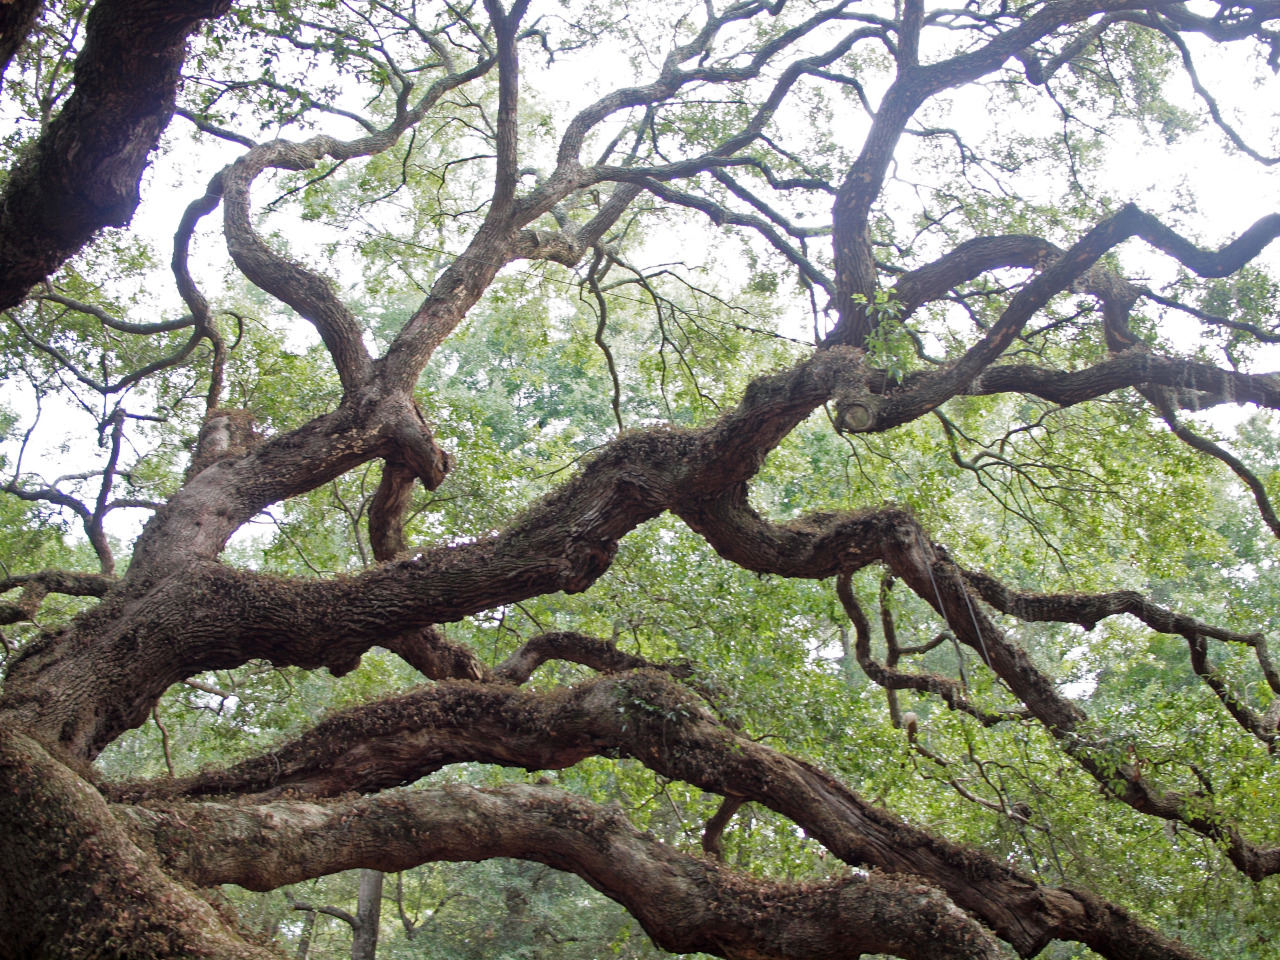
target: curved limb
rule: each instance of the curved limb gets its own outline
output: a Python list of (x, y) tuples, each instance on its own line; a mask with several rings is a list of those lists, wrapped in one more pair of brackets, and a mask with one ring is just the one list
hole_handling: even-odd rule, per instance
[(845, 862), (924, 878), (980, 919), (1025, 956), (1032, 956), (1053, 938), (1079, 940), (1113, 960), (1170, 960), (1193, 955), (1101, 900), (1079, 891), (1042, 887), (1003, 862), (909, 826), (810, 765), (741, 736), (710, 715), (690, 692), (658, 672), (644, 671), (599, 679), (545, 694), (500, 684), (445, 683), (346, 711), (279, 749), (224, 771), (179, 779), (106, 788), (115, 800), (131, 802), (237, 794), (259, 803), (287, 797), (331, 798), (350, 790), (369, 792), (411, 782), (454, 762), (484, 762), (533, 770), (566, 768), (591, 755), (631, 756), (661, 776), (681, 779), (711, 793), (755, 801), (786, 816)]
[(210, 803), (114, 808), (136, 838), (163, 851), (163, 865), (174, 875), (202, 887), (227, 882), (261, 891), (354, 867), (397, 872), (425, 862), (515, 857), (570, 870), (628, 909), (658, 946), (675, 953), (704, 952), (727, 958), (795, 958), (801, 960), (856, 957), (864, 953), (888, 953), (911, 960), (996, 960), (1003, 953), (991, 934), (926, 883), (876, 873), (802, 885), (749, 878), (677, 850), (634, 828), (621, 813), (548, 786), (512, 784), (488, 789), (462, 785), (388, 793), (378, 797), (323, 805), (287, 801), (247, 806)]
[[(960, 640), (979, 653), (983, 661), (999, 676), (1076, 762), (1112, 795), (1139, 812), (1179, 823), (1223, 845), (1225, 854), (1239, 871), (1256, 880), (1280, 872), (1280, 847), (1265, 847), (1248, 840), (1234, 824), (1187, 809), (1187, 797), (1175, 791), (1162, 790), (1143, 775), (1141, 764), (1124, 763), (1115, 771), (1093, 758), (1085, 713), (1057, 690), (1020, 647), (1008, 640), (980, 607), (968, 587), (969, 575), (926, 540), (921, 532), (904, 524), (885, 545), (883, 559), (898, 576), (945, 618)], [(1079, 599), (1087, 609), (1086, 616), (1095, 616), (1112, 605), (1132, 603), (1133, 595), (1114, 594), (1097, 597), (1050, 597), (1016, 596), (1009, 610), (1038, 611), (1039, 619), (1075, 622), (1081, 611), (1071, 609)], [(1187, 627), (1197, 623), (1143, 603), (1135, 605), (1154, 621), (1172, 628), (1166, 631), (1195, 637), (1207, 632)], [(981, 593), (999, 599), (999, 593), (989, 587)], [(1193, 639), (1193, 659), (1201, 658)], [(1223, 700), (1229, 711), (1236, 714), (1237, 708)]]
[(230, 0), (177, 0), (140, 4), (125, 0), (105, 0), (94, 5), (85, 22), (85, 41), (74, 67), (75, 86), (56, 118), (45, 128), (34, 148), (9, 172), (0, 206), (0, 310), (19, 304), (32, 286), (44, 280), (103, 227), (127, 225), (139, 202), (139, 183), (151, 153), (171, 117), (188, 39), (206, 19), (222, 16), (230, 7)]

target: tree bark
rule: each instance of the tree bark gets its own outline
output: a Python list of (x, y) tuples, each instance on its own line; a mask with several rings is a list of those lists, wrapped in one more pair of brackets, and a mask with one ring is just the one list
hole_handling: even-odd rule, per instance
[(384, 875), (382, 871), (375, 869), (361, 869), (359, 874), (358, 903), (355, 923), (353, 927), (352, 960), (375, 960), (378, 946)]
[[(45, 279), (104, 227), (128, 224), (140, 200), (140, 181), (151, 154), (172, 115), (188, 38), (208, 18), (221, 16), (230, 8), (231, 0), (99, 0), (86, 18), (84, 47), (75, 62), (73, 92), (23, 160), (12, 169), (0, 202), (0, 311), (18, 304), (33, 285)], [(31, 16), (29, 4), (23, 3), (23, 11)]]
[[(1218, 251), (1201, 250), (1130, 204), (1063, 249), (1026, 235), (976, 238), (904, 274), (875, 312), (882, 279), (870, 228), (899, 139), (929, 97), (992, 73), (1073, 27), (1098, 38), (1112, 12), (1157, 17), (1121, 0), (1052, 0), (1019, 17), (1005, 10), (974, 28), (973, 44), (951, 58), (921, 62), (922, 1), (904, 0), (890, 22), (837, 3), (727, 59), (716, 52), (720, 29), (782, 11), (783, 3), (731, 3), (669, 52), (652, 81), (605, 94), (566, 124), (551, 172), (525, 191), (518, 136), (523, 1), (486, 0), (471, 67), (455, 69), (446, 43), (422, 34), (444, 74), (418, 94), (401, 75), (391, 121), (352, 141), (323, 136), (255, 145), (218, 175), (184, 218), (173, 267), (199, 329), (210, 314), (185, 265), (194, 222), (223, 203), (227, 252), (245, 277), (314, 324), (343, 386), (336, 409), (215, 463), (197, 459), (184, 484), (146, 525), (124, 577), (113, 577), (99, 510), (88, 530), (103, 557), (103, 576), (47, 573), (3, 580), (24, 595), (0, 607), (0, 623), (34, 618), (48, 591), (101, 598), (97, 607), (31, 641), (7, 666), (0, 713), (0, 958), (267, 958), (194, 889), (228, 882), (263, 891), (342, 870), (361, 870), (356, 916), (324, 906), (353, 927), (353, 960), (375, 958), (384, 874), (432, 861), (517, 857), (573, 872), (632, 912), (662, 948), (746, 960), (825, 960), (875, 952), (926, 960), (998, 960), (1007, 945), (1030, 957), (1055, 938), (1079, 941), (1111, 960), (1191, 960), (1191, 952), (1087, 891), (1038, 884), (1010, 864), (904, 823), (813, 765), (738, 734), (678, 683), (688, 665), (658, 666), (574, 631), (543, 632), (493, 668), (436, 627), (543, 594), (584, 592), (609, 569), (625, 535), (670, 511), (728, 561), (759, 574), (837, 581), (865, 673), (888, 687), (910, 687), (993, 723), (958, 683), (879, 664), (850, 583), (856, 570), (881, 562), (933, 607), (1075, 760), (1134, 810), (1180, 821), (1218, 843), (1249, 877), (1280, 871), (1280, 851), (1250, 844), (1234, 825), (1187, 814), (1177, 792), (1156, 790), (1131, 763), (1109, 780), (1079, 745), (1087, 717), (977, 605), (979, 599), (1022, 619), (1079, 623), (1123, 612), (1189, 640), (1193, 669), (1234, 717), (1271, 745), (1275, 722), (1240, 708), (1208, 659), (1208, 639), (1251, 645), (1277, 693), (1264, 642), (1181, 617), (1130, 594), (1054, 597), (1019, 593), (957, 566), (904, 509), (821, 510), (775, 524), (751, 506), (749, 486), (772, 451), (818, 408), (834, 402), (839, 430), (878, 434), (917, 420), (955, 397), (1017, 392), (1067, 406), (1133, 386), (1160, 390), (1167, 407), (1244, 400), (1280, 410), (1280, 379), (1157, 354), (1117, 338), (1137, 290), (1095, 263), (1125, 239), (1138, 236), (1203, 277), (1231, 274), (1280, 234), (1280, 216), (1267, 216)], [(577, 475), (491, 535), (410, 551), (402, 524), (416, 480), (434, 490), (453, 467), (414, 397), (425, 366), (505, 266), (522, 257), (573, 265), (608, 238), (640, 191), (758, 231), (832, 297), (839, 321), (825, 343), (787, 371), (758, 377), (714, 424), (625, 431), (598, 450)], [(483, 221), (460, 256), (445, 265), (381, 358), (371, 355), (360, 318), (327, 275), (281, 256), (256, 230), (249, 197), (259, 174), (385, 154), (449, 92), (497, 67), (493, 182)], [(130, 221), (145, 166), (172, 114), (188, 38), (231, 0), (99, 0), (88, 15), (69, 97), (10, 173), (0, 193), (0, 310), (14, 306), (103, 228)], [(143, 723), (172, 684), (255, 661), (347, 674), (374, 644), (391, 650), (436, 683), (328, 717), (291, 742), (225, 769), (140, 785), (95, 783), (91, 763), (110, 742)], [(709, 174), (741, 200), (725, 165), (742, 161), (797, 80), (818, 77), (866, 37), (882, 43), (897, 66), (859, 152), (832, 192), (833, 278), (813, 265), (770, 215), (745, 217), (671, 183)], [(748, 800), (786, 817), (843, 863), (841, 876), (793, 884), (744, 876), (636, 830), (620, 812), (543, 785), (398, 789), (454, 762), (559, 770), (591, 757), (623, 757), (724, 798), (703, 839), (712, 856), (730, 816)], [(358, 575), (303, 582), (233, 568), (218, 559), (233, 534), (270, 505), (311, 491), (376, 458), (386, 465), (370, 507), (370, 539), (379, 565)], [(602, 122), (632, 109), (656, 117), (684, 90), (736, 86), (749, 80), (769, 86), (743, 123), (698, 155), (667, 162), (584, 163), (581, 154)], [(874, 366), (874, 334), (892, 302), (902, 323), (986, 272), (1012, 267), (1033, 270), (971, 344), (929, 370), (901, 377)], [(1005, 362), (1035, 314), (1073, 290), (1104, 301), (1108, 355), (1074, 371)], [(520, 689), (549, 658), (585, 665), (608, 675), (566, 689)], [(0, 71), (24, 40), (40, 4), (0, 2)], [(616, 186), (585, 223), (543, 231), (538, 222), (601, 182)], [(781, 63), (782, 51), (849, 18), (858, 24), (821, 53)], [(1167, 16), (1206, 31), (1208, 20), (1169, 7)], [(300, 959), (311, 945), (315, 911), (308, 910)]]

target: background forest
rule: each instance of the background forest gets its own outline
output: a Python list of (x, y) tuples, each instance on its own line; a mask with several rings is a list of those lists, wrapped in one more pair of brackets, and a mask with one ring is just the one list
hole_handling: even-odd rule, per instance
[[(1055, 5), (971, 3), (955, 11), (888, 4), (664, 5), (563, 2), (510, 10), (521, 54), (517, 117), (495, 66), (447, 89), (380, 151), (276, 163), (253, 182), (251, 226), (277, 256), (327, 276), (370, 356), (386, 356), (490, 217), (514, 127), (521, 148), (514, 190), (554, 184), (563, 130), (584, 104), (657, 73), (669, 48), (740, 8), (742, 22), (691, 53), (688, 65), (740, 61), (826, 9), (840, 30), (866, 34), (810, 71), (748, 142), (738, 142), (788, 63), (827, 50), (832, 38), (815, 27), (756, 79), (706, 81), (619, 112), (591, 133), (585, 154), (620, 157), (615, 178), (570, 191), (533, 226), (548, 235), (598, 215), (633, 165), (669, 171), (703, 157), (686, 181), (653, 179), (576, 260), (508, 259), (416, 377), (411, 396), (447, 456), (447, 478), (403, 495), (400, 550), (386, 555), (372, 516), (392, 460), (370, 457), (264, 508), (230, 537), (218, 563), (278, 582), (354, 583), (384, 563), (482, 543), (519, 527), (619, 439), (709, 429), (753, 394), (752, 380), (803, 365), (855, 311), (868, 328), (859, 346), (887, 397), (952, 367), (1061, 252), (1131, 201), (1209, 250), (1237, 237), (1274, 197), (1276, 9), (1206, 4), (1104, 5), (1045, 34), (1036, 49), (919, 106), (891, 160), (866, 227), (879, 293), (849, 295), (831, 238), (830, 205), (889, 104), (913, 10), (929, 19), (920, 59), (937, 63)], [(541, 591), (443, 622), (440, 635), (495, 671), (539, 635), (573, 631), (672, 673), (727, 730), (819, 768), (914, 826), (976, 849), (1045, 887), (1087, 890), (1204, 958), (1280, 958), (1280, 889), (1269, 865), (1253, 876), (1230, 856), (1239, 837), (1274, 860), (1280, 837), (1276, 675), (1265, 651), (1280, 625), (1275, 497), (1280, 490), (1280, 422), (1273, 408), (1189, 381), (1169, 386), (1139, 377), (1075, 403), (1026, 390), (960, 391), (887, 429), (861, 429), (835, 394), (777, 443), (750, 484), (751, 508), (799, 531), (849, 510), (904, 510), (946, 560), (1030, 595), (1120, 595), (1228, 632), (1152, 628), (1154, 616), (1037, 617), (996, 609), (975, 578), (971, 596), (1083, 719), (1065, 743), (986, 660), (982, 626), (963, 624), (880, 562), (812, 578), (747, 570), (671, 511), (618, 538), (616, 555), (584, 592)], [(450, 74), (502, 54), (500, 6), (279, 0), (239, 4), (192, 31), (174, 116), (151, 159), (134, 228), (106, 228), (0, 320), (0, 566), (5, 666), (90, 619), (100, 591), (29, 588), (41, 570), (126, 577), (142, 526), (217, 458), (245, 456), (344, 405), (353, 391), (328, 329), (246, 267), (218, 229), (191, 219), (211, 176), (259, 143), (373, 135), (397, 119), (447, 60)], [(345, 870), (256, 893), (228, 882), (202, 892), (244, 937), (313, 960), (350, 956), (361, 929), (379, 959), (663, 957), (635, 916), (573, 874), (539, 862), (423, 862), (381, 877), (380, 918), (359, 897), (373, 870)], [(1280, 292), (1273, 249), (1216, 278), (1135, 239), (1053, 291), (996, 362), (1082, 372), (1141, 349), (1268, 382), (1280, 339)], [(425, 671), (376, 642), (352, 663), (292, 662), (263, 653), (177, 681), (91, 760), (94, 785), (178, 782), (277, 750), (346, 710), (419, 688)], [(801, 885), (867, 876), (775, 808), (717, 795), (614, 749), (561, 768), (459, 761), (429, 774), (419, 785), (548, 785), (606, 806), (675, 850), (718, 859), (741, 874)], [(19, 168), (73, 92), (90, 4), (47, 4), (4, 75), (5, 158)], [(1038, 264), (1007, 263), (955, 281), (929, 303), (908, 303), (901, 278), (977, 236), (1046, 237)], [(549, 697), (599, 675), (592, 666), (551, 658), (523, 688)], [(1099, 269), (1141, 289), (1118, 343)], [(1123, 796), (1141, 780), (1177, 797), (1176, 815), (1154, 814)], [(617, 708), (678, 725), (687, 708), (638, 698)], [(1098, 956), (1082, 942), (1054, 939), (1038, 955), (1055, 960)], [(232, 445), (203, 462), (220, 415)], [(1225, 39), (1192, 19), (1248, 26)], [(1222, 180), (1249, 192), (1223, 210)]]

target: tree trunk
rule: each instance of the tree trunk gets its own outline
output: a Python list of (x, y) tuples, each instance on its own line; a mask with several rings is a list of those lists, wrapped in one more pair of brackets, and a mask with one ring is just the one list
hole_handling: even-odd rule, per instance
[(375, 960), (378, 939), (382, 893), (384, 875), (380, 870), (362, 869), (360, 875), (356, 923), (353, 928), (352, 960)]
[(315, 925), (316, 915), (315, 910), (307, 910), (305, 914), (304, 923), (294, 960), (307, 960)]

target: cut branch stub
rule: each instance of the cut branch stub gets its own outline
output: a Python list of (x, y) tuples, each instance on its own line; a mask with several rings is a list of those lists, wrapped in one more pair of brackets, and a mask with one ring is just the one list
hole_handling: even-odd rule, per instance
[(433, 490), (439, 487), (453, 466), (453, 457), (437, 444), (432, 433), (416, 403), (409, 401), (411, 409), (403, 413), (395, 426), (395, 437), (399, 458), (422, 482), (426, 489)]
[(437, 626), (432, 625), (418, 630), (408, 631), (385, 641), (384, 645), (428, 678), (434, 680), (459, 679), (480, 681), (489, 679), (489, 670), (466, 648), (449, 642)]
[(392, 561), (408, 552), (404, 534), (403, 517), (410, 502), (416, 473), (398, 458), (386, 458), (384, 462), (379, 485), (369, 505), (368, 524), (369, 537), (375, 559), (380, 562)]
[(0, 625), (15, 623), (34, 620), (44, 599), (48, 593), (48, 589), (38, 581), (32, 580), (25, 584), (17, 602), (0, 602)]
[(852, 433), (858, 433), (872, 430), (877, 425), (876, 406), (867, 398), (837, 404), (835, 420), (837, 428), (843, 432)]
[(601, 672), (612, 673), (638, 669), (659, 669), (677, 677), (689, 677), (693, 670), (687, 662), (663, 666), (653, 664), (643, 658), (618, 650), (614, 643), (574, 632), (553, 632), (539, 635), (526, 642), (494, 670), (494, 678), (520, 685), (529, 679), (538, 666), (552, 659), (581, 664)]

